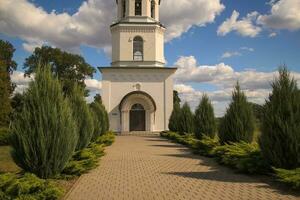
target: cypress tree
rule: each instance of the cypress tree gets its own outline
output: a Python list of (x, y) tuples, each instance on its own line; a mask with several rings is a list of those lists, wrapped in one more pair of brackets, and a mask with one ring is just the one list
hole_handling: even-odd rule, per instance
[(239, 83), (237, 83), (233, 92), (232, 97), (232, 101), (224, 117), (221, 121), (219, 129), (219, 137), (222, 144), (230, 142), (240, 142), (238, 141), (252, 142), (253, 138), (254, 131), (255, 125), (255, 120), (252, 108), (248, 102), (244, 92), (241, 91)]
[(202, 98), (195, 112), (195, 134), (196, 138), (201, 139), (203, 135), (210, 136), (208, 137), (214, 138), (216, 130), (216, 124), (214, 114), (214, 110), (212, 105), (207, 95), (205, 93)]
[(178, 93), (175, 89), (173, 92), (173, 110), (170, 117), (168, 126), (170, 131), (177, 132), (179, 131), (179, 124), (180, 108), (180, 103), (181, 101), (179, 97)]
[(70, 107), (68, 99), (64, 97), (60, 83), (58, 79), (52, 76), (49, 66), (44, 66), (42, 70), (40, 66), (37, 69), (35, 77), (35, 81), (31, 82), (28, 89), (24, 95), (23, 107), (21, 112), (15, 116), (12, 128), (12, 137), (11, 142), (13, 149), (12, 156), (17, 165), (26, 171), (28, 171), (37, 175), (42, 178), (47, 178), (55, 176), (63, 170), (66, 164), (73, 155), (78, 140), (78, 136), (75, 121), (72, 115), (72, 111)]
[(109, 120), (107, 111), (106, 111), (104, 106), (102, 104), (101, 97), (98, 95), (96, 95), (94, 100), (95, 101), (90, 104), (90, 107), (93, 113), (94, 117), (94, 121), (95, 127), (93, 136), (93, 140), (97, 139), (100, 136), (106, 133), (109, 129)]
[(273, 91), (266, 102), (264, 108), (262, 124), (262, 133), (259, 140), (260, 147), (264, 156), (269, 162), (272, 165), (279, 168), (291, 169), (300, 167), (300, 96), (296, 81), (291, 76), (286, 67), (281, 67), (279, 70), (279, 78), (276, 78), (272, 84)]
[(193, 113), (192, 113), (189, 105), (186, 101), (182, 107), (180, 112), (179, 123), (179, 132), (183, 134), (183, 133), (187, 133), (190, 134), (194, 132), (194, 124)]
[(71, 105), (73, 116), (76, 122), (78, 128), (78, 132), (79, 136), (76, 148), (76, 150), (80, 150), (86, 147), (87, 147), (90, 142), (93, 135), (94, 129), (94, 124), (90, 110), (84, 98), (84, 90), (76, 84), (75, 85), (74, 87), (73, 87), (71, 96), (69, 97)]
[(177, 132), (179, 131), (179, 125), (180, 109), (180, 104), (176, 102), (173, 107), (173, 110), (169, 120), (169, 124), (168, 126), (170, 131)]

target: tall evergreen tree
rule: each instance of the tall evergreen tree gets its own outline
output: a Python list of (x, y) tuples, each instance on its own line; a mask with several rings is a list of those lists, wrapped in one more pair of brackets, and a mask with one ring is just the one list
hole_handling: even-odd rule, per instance
[(181, 101), (179, 97), (178, 92), (174, 90), (173, 93), (173, 110), (169, 120), (169, 124), (168, 126), (170, 131), (177, 132), (179, 131), (179, 124), (180, 108), (180, 103)]
[(12, 127), (12, 135), (11, 142), (13, 149), (12, 156), (17, 165), (26, 171), (34, 173), (42, 178), (48, 178), (56, 175), (62, 171), (74, 152), (78, 140), (78, 136), (75, 121), (72, 115), (72, 111), (70, 107), (68, 99), (64, 97), (59, 80), (53, 77), (49, 66), (43, 67), (44, 68), (38, 67), (35, 76), (35, 81), (31, 82), (28, 89), (24, 95), (24, 105), (21, 112), (14, 119)]
[(286, 67), (281, 67), (279, 70), (279, 78), (276, 78), (272, 85), (273, 90), (265, 104), (262, 125), (262, 133), (259, 141), (260, 147), (264, 156), (270, 163), (272, 165), (279, 168), (293, 169), (294, 168), (300, 167), (300, 96), (296, 81), (291, 76)]
[(12, 110), (11, 106), (10, 97), (14, 89), (14, 85), (11, 82), (10, 78), (10, 74), (16, 69), (17, 65), (15, 61), (12, 60), (15, 49), (9, 42), (6, 42), (2, 40), (0, 40), (0, 127), (8, 127), (8, 126), (10, 122), (10, 115)]
[(190, 134), (194, 132), (194, 119), (193, 114), (188, 103), (186, 101), (182, 107), (180, 112), (179, 123), (179, 132), (183, 134), (184, 133), (188, 133)]
[(94, 124), (95, 128), (94, 129), (93, 140), (97, 139), (97, 138), (105, 133), (109, 130), (109, 121), (108, 114), (105, 108), (102, 103), (102, 100), (100, 95), (96, 95), (94, 98), (94, 103), (93, 101), (90, 105), (90, 107), (93, 113), (94, 120)]
[(210, 136), (208, 137), (214, 138), (216, 131), (216, 123), (214, 114), (214, 110), (212, 105), (207, 95), (203, 95), (203, 96), (195, 112), (195, 136), (199, 139), (201, 139), (203, 135)]
[(70, 100), (73, 116), (75, 119), (78, 129), (79, 138), (78, 139), (76, 150), (80, 150), (88, 146), (92, 138), (94, 130), (94, 124), (90, 110), (84, 98), (84, 91), (80, 87), (75, 84), (75, 85), (69, 98)]
[(232, 101), (224, 117), (221, 121), (219, 129), (219, 136), (221, 143), (236, 142), (243, 141), (248, 142), (252, 142), (255, 125), (255, 120), (252, 108), (247, 99), (244, 93), (241, 90), (238, 82), (233, 92), (232, 97)]

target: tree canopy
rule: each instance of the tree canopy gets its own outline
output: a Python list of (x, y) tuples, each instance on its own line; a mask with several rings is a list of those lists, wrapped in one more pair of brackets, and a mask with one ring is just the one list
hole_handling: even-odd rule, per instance
[(10, 74), (14, 71), (12, 70), (16, 70), (17, 65), (15, 61), (13, 59), (13, 55), (15, 50), (13, 46), (13, 45), (8, 42), (1, 40), (0, 41), (0, 126), (8, 126), (10, 119), (10, 114), (12, 110), (10, 101), (10, 97), (13, 92), (14, 88), (14, 84), (11, 83)]
[(85, 85), (84, 81), (86, 77), (92, 77), (95, 70), (92, 66), (87, 63), (82, 56), (69, 53), (61, 50), (57, 48), (53, 48), (48, 46), (44, 46), (40, 48), (36, 48), (32, 55), (26, 59), (25, 64), (24, 62), (25, 75), (31, 75), (35, 70), (38, 65), (44, 66), (49, 63), (52, 73), (56, 76), (62, 81), (63, 87), (63, 91), (66, 93), (70, 93), (75, 83), (76, 83), (84, 89), (85, 89), (86, 85)]

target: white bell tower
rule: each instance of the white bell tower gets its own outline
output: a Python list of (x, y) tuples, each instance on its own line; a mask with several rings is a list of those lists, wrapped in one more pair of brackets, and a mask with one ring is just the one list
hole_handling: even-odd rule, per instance
[(112, 41), (112, 67), (118, 67), (137, 66), (144, 67), (163, 67), (165, 63), (164, 52), (164, 36), (165, 28), (159, 21), (159, 12), (160, 0), (117, 0), (118, 12), (117, 21), (111, 25)]
[(173, 78), (176, 68), (165, 67), (164, 48), (164, 38), (165, 28), (159, 21), (159, 7), (162, 0), (116, 0), (118, 12), (116, 21), (110, 27), (112, 35), (112, 62), (110, 67), (100, 67), (99, 69), (102, 74), (102, 99), (105, 107), (109, 114), (110, 129), (121, 134), (131, 132), (157, 132), (168, 129), (169, 118), (172, 112), (173, 106)]

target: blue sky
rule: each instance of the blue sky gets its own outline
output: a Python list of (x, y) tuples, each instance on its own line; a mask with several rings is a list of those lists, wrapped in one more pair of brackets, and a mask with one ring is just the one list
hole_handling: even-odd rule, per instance
[[(278, 66), (285, 63), (295, 75), (296, 80), (300, 72), (300, 18), (299, 14), (300, 0), (281, 0), (277, 1), (249, 0), (191, 0), (190, 4), (196, 5), (183, 5), (187, 1), (179, 0), (163, 0), (161, 7), (161, 21), (173, 30), (173, 26), (180, 25), (181, 29), (171, 38), (167, 32), (165, 47), (165, 56), (168, 66), (177, 66), (181, 70), (175, 78), (176, 89), (180, 90), (182, 98), (195, 106), (197, 102), (192, 102), (193, 97), (199, 97), (205, 92), (209, 93), (214, 101), (218, 114), (223, 113), (228, 102), (232, 85), (237, 79), (245, 82), (245, 89), (254, 102), (263, 102), (263, 94), (254, 95), (252, 91), (256, 89), (266, 95), (270, 88), (265, 87), (265, 81), (269, 82)], [(76, 0), (33, 0), (29, 1), (13, 0), (1, 0), (3, 6), (0, 5), (0, 39), (11, 41), (16, 49), (14, 58), (18, 64), (18, 71), (23, 72), (22, 68), (25, 58), (29, 56), (34, 47), (46, 44), (59, 47), (68, 51), (80, 53), (92, 66), (110, 66), (110, 60), (108, 50), (110, 46), (110, 37), (108, 27), (113, 18), (115, 1), (101, 0), (88, 1)], [(49, 18), (54, 27), (69, 26), (61, 32), (42, 26), (34, 27), (35, 20), (30, 24), (30, 19), (40, 19)], [(88, 28), (90, 35), (84, 34), (75, 35), (77, 41), (65, 41), (68, 37), (73, 38), (72, 33), (67, 32), (72, 25)], [(183, 77), (195, 72), (209, 75), (212, 79), (206, 80), (196, 77), (189, 79)], [(222, 24), (235, 15), (234, 11), (239, 14), (236, 20), (228, 24)], [(8, 16), (4, 14), (4, 10), (13, 4), (16, 5)], [(170, 14), (162, 11), (168, 10), (167, 5), (174, 3), (174, 11)], [(232, 75), (226, 80), (220, 77), (223, 73)], [(227, 98), (222, 99), (215, 97), (216, 93), (221, 96), (222, 91)], [(19, 12), (23, 12), (24, 20), (28, 17), (28, 22), (23, 22)], [(101, 75), (97, 72), (94, 77), (101, 82)], [(89, 23), (83, 16), (89, 16), (93, 22)], [(99, 18), (99, 29), (92, 29), (97, 23)], [(95, 15), (93, 10), (104, 11)], [(212, 17), (208, 19), (200, 13)], [(40, 11), (45, 18), (39, 16)], [(220, 67), (222, 63), (227, 67)], [(42, 25), (47, 26), (44, 20)], [(42, 21), (37, 20), (36, 25)], [(190, 67), (186, 62), (192, 63)], [(289, 19), (286, 15), (292, 15)], [(29, 8), (24, 10), (24, 6)], [(219, 28), (223, 25), (223, 29)]]

